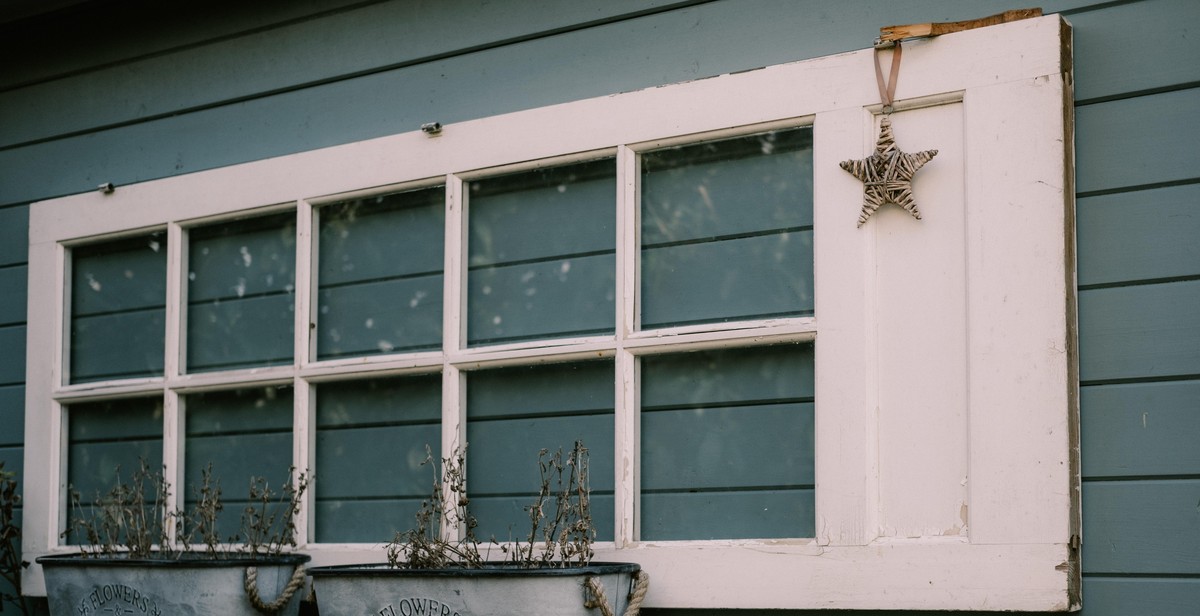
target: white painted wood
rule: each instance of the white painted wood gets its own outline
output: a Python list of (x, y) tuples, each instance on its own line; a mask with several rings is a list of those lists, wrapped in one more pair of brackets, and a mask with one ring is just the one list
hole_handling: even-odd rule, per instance
[[(1054, 15), (906, 44), (893, 126), (903, 150), (941, 149), (913, 183), (925, 221), (886, 205), (861, 230), (855, 227), (864, 187), (836, 163), (869, 155), (876, 137), (878, 104), (872, 49), (449, 125), (436, 140), (415, 132), (123, 187), (110, 196), (88, 193), (32, 205), (30, 216), (29, 331), (26, 439), (26, 559), (56, 550), (63, 474), (63, 402), (159, 391), (166, 395), (289, 382), (296, 387), (294, 459), (312, 463), (313, 382), (391, 375), (442, 372), (442, 456), (465, 440), (465, 383), (469, 370), (609, 356), (616, 366), (616, 540), (601, 556), (641, 562), (654, 578), (648, 607), (1068, 610), (1078, 579), (1069, 545), (1078, 486), (1069, 469), (1073, 418), (1069, 210), (1072, 206), (1062, 109), (1070, 100), (1061, 75), (1063, 21)], [(174, 231), (176, 277), (186, 271), (185, 225), (316, 202), (377, 187), (435, 183), (447, 182), (443, 351), (311, 363), (310, 341), (312, 224), (301, 219), (298, 231), (296, 365), (188, 375), (170, 366), (163, 378), (65, 386), (65, 245), (165, 224)], [(816, 339), (816, 537), (758, 541), (639, 542), (639, 355)], [(815, 316), (637, 331), (638, 149), (808, 123), (814, 126)], [(618, 154), (617, 309), (615, 334), (464, 349), (466, 219), (469, 208), (460, 178), (585, 159), (597, 152)], [(307, 545), (316, 565), (383, 559), (377, 546)], [(168, 353), (183, 361), (186, 288), (181, 278), (171, 286), (177, 317), (169, 316)], [(39, 568), (26, 572), (27, 589), (42, 590)]]
[(1067, 326), (1073, 276), (1066, 268), (1072, 248), (1067, 210), (1074, 211), (1064, 163), (1063, 81), (1052, 74), (967, 91), (966, 101), (968, 235), (969, 321), (970, 440), (972, 541), (980, 543), (1060, 542), (1073, 533), (1068, 515), (1074, 498), (1070, 466), (1070, 422), (1073, 416), (1072, 344)]
[(863, 157), (864, 142), (870, 138), (870, 114), (857, 107), (817, 114), (814, 137), (814, 176), (814, 204), (837, 204), (837, 208), (814, 206), (814, 247), (815, 313), (820, 328), (816, 336), (815, 426), (816, 542), (822, 545), (864, 545), (877, 536), (876, 506), (877, 486), (874, 428), (875, 407), (870, 394), (875, 368), (869, 359), (874, 312), (867, 284), (875, 278), (870, 268), (870, 236), (855, 226), (862, 199), (862, 184), (833, 162)]
[[(894, 113), (890, 119), (898, 146), (906, 153), (938, 148), (939, 154), (918, 172), (912, 183), (923, 218), (918, 221), (900, 207), (884, 206), (863, 227), (874, 238), (875, 314), (871, 321), (878, 328), (875, 354), (878, 394), (880, 534), (886, 537), (915, 537), (964, 534), (966, 528), (967, 482), (966, 265), (962, 116), (961, 104), (946, 104)], [(867, 149), (873, 149), (878, 130), (877, 123), (869, 127)]]

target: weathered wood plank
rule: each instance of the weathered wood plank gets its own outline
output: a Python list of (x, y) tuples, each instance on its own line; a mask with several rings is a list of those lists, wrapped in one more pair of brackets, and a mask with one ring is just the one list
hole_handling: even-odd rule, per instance
[(1200, 318), (1200, 312), (1194, 308), (1200, 304), (1200, 280), (1159, 284), (1085, 290), (1079, 296), (1080, 366), (1081, 380), (1088, 381), (1200, 374)]
[(1075, 100), (1082, 100), (1179, 85), (1200, 80), (1200, 47), (1188, 36), (1197, 16), (1197, 5), (1191, 0), (1144, 0), (1071, 14), (1068, 18), (1074, 27), (1075, 81)]
[(1157, 480), (1085, 482), (1083, 486), (1083, 505), (1085, 524), (1082, 560), (1085, 573), (1200, 574), (1200, 510), (1195, 506), (1200, 499), (1200, 480)]
[(1077, 192), (1082, 193), (1193, 179), (1200, 175), (1195, 163), (1200, 157), (1200, 124), (1194, 121), (1200, 114), (1200, 88), (1183, 90), (1083, 106), (1076, 110)]
[(1082, 472), (1084, 477), (1103, 477), (1165, 475), (1200, 475), (1200, 447), (1196, 441), (1200, 431), (1200, 381), (1108, 385), (1083, 387), (1081, 391), (1081, 412)]
[(1200, 184), (1188, 185), (1083, 198), (1077, 202), (1078, 271), (1080, 285), (1102, 284), (1137, 280), (1200, 275), (1200, 220)]

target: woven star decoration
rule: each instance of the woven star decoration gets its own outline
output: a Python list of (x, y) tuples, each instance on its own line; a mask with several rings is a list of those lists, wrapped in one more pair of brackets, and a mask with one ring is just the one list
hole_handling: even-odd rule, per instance
[(896, 145), (889, 117), (884, 116), (881, 123), (881, 130), (874, 153), (865, 159), (843, 161), (839, 165), (864, 183), (864, 200), (857, 226), (861, 228), (873, 213), (888, 202), (901, 206), (919, 220), (921, 215), (913, 197), (911, 183), (913, 177), (917, 171), (937, 154), (938, 150), (927, 150), (913, 154), (901, 152)]

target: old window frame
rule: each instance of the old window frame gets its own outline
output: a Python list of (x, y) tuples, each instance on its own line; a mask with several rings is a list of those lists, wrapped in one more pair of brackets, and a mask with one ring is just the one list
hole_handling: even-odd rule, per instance
[[(37, 203), (31, 207), (25, 469), (25, 559), (67, 550), (57, 539), (63, 493), (64, 404), (150, 392), (166, 395), (164, 458), (170, 473), (179, 474), (179, 395), (237, 385), (293, 384), (295, 394), (293, 461), (308, 468), (314, 441), (312, 384), (355, 375), (443, 371), (442, 447), (448, 451), (462, 438), (463, 371), (472, 367), (603, 356), (616, 363), (616, 542), (601, 546), (601, 559), (640, 561), (654, 579), (648, 606), (689, 608), (979, 609), (1066, 610), (1078, 606), (1079, 487), (1075, 336), (1070, 29), (1059, 16), (1049, 16), (907, 44), (894, 119), (902, 148), (916, 151), (938, 136), (918, 133), (925, 110), (951, 109), (961, 123), (960, 157), (952, 161), (965, 210), (953, 235), (961, 244), (963, 285), (951, 325), (964, 328), (946, 341), (939, 336), (938, 310), (906, 327), (883, 305), (903, 282), (919, 297), (928, 278), (902, 274), (929, 261), (909, 261), (902, 249), (908, 239), (940, 245), (934, 210), (913, 226), (902, 211), (881, 210), (862, 230), (855, 227), (863, 186), (835, 163), (869, 155), (878, 132), (879, 108), (871, 49), (448, 125), (439, 136), (413, 132), (265, 160)], [(646, 542), (638, 540), (638, 356), (665, 351), (816, 340), (816, 536), (811, 539)], [(637, 330), (637, 152), (666, 145), (813, 124), (816, 316), (648, 331)], [(467, 348), (463, 334), (463, 179), (591, 158), (602, 152), (618, 158), (616, 335)], [(314, 362), (308, 334), (314, 286), (310, 272), (314, 206), (351, 195), (447, 183), (445, 352)], [(295, 365), (218, 373), (181, 374), (181, 239), (191, 223), (294, 208), (298, 211)], [(166, 228), (169, 236), (166, 376), (95, 384), (64, 385), (64, 299), (70, 244)], [(963, 485), (927, 488), (938, 499), (962, 497), (961, 525), (934, 530), (894, 512), (913, 505), (896, 482), (907, 462), (931, 464), (893, 446), (924, 437), (962, 451)], [(903, 333), (965, 360), (956, 402), (927, 392), (939, 383), (918, 376), (909, 395), (890, 374)], [(921, 418), (926, 403), (962, 416), (955, 426), (927, 434), (905, 433), (886, 411), (898, 407)], [(379, 559), (378, 546), (308, 544), (301, 544), (318, 565)], [(935, 183), (918, 174), (917, 198), (947, 204)], [(24, 574), (28, 592), (45, 592), (39, 566)]]

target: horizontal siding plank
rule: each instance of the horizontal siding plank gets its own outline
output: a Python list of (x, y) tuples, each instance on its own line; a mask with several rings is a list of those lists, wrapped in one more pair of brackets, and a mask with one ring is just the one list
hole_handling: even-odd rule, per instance
[[(493, 538), (499, 541), (519, 540), (524, 541), (528, 540), (531, 524), (526, 508), (535, 502), (535, 495), (514, 497), (471, 497), (470, 510), (477, 520), (476, 536), (482, 541), (488, 541)], [(593, 494), (590, 499), (590, 510), (592, 522), (596, 531), (596, 541), (612, 541), (614, 534), (614, 516), (615, 510), (614, 499), (611, 494)], [(498, 559), (502, 557), (498, 548), (492, 547), (493, 558)], [(550, 502), (546, 506), (552, 516), (554, 504)], [(482, 551), (489, 546), (481, 546)]]
[(482, 371), (467, 373), (468, 420), (519, 415), (551, 415), (612, 410), (615, 403), (613, 363), (607, 361), (590, 361)]
[(291, 363), (293, 352), (293, 295), (283, 294), (190, 305), (188, 309), (187, 368), (193, 371), (217, 369), (233, 366), (270, 365)]
[(439, 423), (441, 419), (441, 375), (435, 375), (326, 383), (317, 386), (317, 428), (342, 428), (384, 424)]
[(1200, 275), (1200, 220), (1200, 184), (1179, 186), (1082, 198), (1077, 202), (1078, 271), (1080, 285), (1104, 284), (1138, 280)]
[(439, 348), (442, 341), (443, 278), (439, 273), (431, 276), (353, 284), (319, 291), (318, 354), (321, 359), (355, 355), (395, 352), (399, 350)]
[(535, 494), (540, 485), (538, 452), (543, 449), (548, 450), (548, 456), (561, 449), (568, 458), (574, 441), (582, 440), (589, 451), (590, 485), (593, 490), (611, 492), (614, 487), (614, 415), (609, 414), (561, 417), (544, 417), (468, 423), (467, 431), (468, 451), (468, 484), (472, 493), (478, 495)]
[(1200, 310), (1200, 280), (1159, 284), (1085, 290), (1079, 293), (1080, 371), (1082, 381), (1088, 381), (1200, 374)]
[(13, 445), (18, 445), (24, 442), (24, 409), (25, 389), (23, 385), (11, 385), (9, 386), (0, 386), (0, 446)]
[(1153, 574), (1200, 574), (1200, 510), (1196, 507), (1200, 499), (1200, 480), (1086, 481), (1083, 486), (1084, 533), (1082, 558), (1084, 573)]
[(0, 386), (23, 384), (25, 379), (26, 351), (26, 329), (25, 325), (0, 327)]
[(815, 531), (814, 500), (813, 489), (791, 490), (643, 494), (641, 501), (641, 538), (645, 540), (664, 540), (813, 537)]
[(1200, 433), (1200, 381), (1188, 381), (1090, 386), (1081, 389), (1081, 412), (1082, 472), (1084, 477), (1138, 477), (1156, 475), (1200, 475), (1200, 445), (1196, 442)]
[(641, 417), (642, 449), (641, 470), (641, 489), (646, 490), (669, 489), (718, 489), (788, 485), (812, 486), (814, 482), (813, 428), (814, 406), (811, 402), (724, 408), (687, 409), (643, 413)]
[(349, 500), (323, 500), (318, 498), (315, 508), (316, 541), (327, 543), (367, 543), (380, 544), (388, 542), (399, 532), (407, 530), (412, 527), (422, 499), (390, 499), (365, 501)]
[(1070, 15), (1068, 19), (1074, 28), (1075, 84), (1075, 100), (1085, 100), (1200, 81), (1200, 47), (1188, 33), (1199, 14), (1194, 0), (1143, 0)]
[(1083, 609), (1080, 616), (1194, 616), (1200, 603), (1200, 579), (1172, 579), (1100, 577), (1085, 577), (1083, 584)]
[(27, 299), (28, 268), (25, 264), (19, 266), (0, 268), (0, 326), (18, 324), (22, 324), (26, 321)]
[(322, 430), (317, 433), (316, 454), (317, 466), (315, 470), (321, 477), (317, 493), (318, 499), (377, 497), (425, 497), (431, 490), (436, 466), (424, 464), (428, 446), (436, 447), (440, 440), (440, 424), (376, 427), (356, 429)]
[[(29, 208), (26, 204), (17, 206), (0, 208), (0, 267), (27, 263), (28, 257)], [(0, 167), (0, 178), (6, 183), (9, 179), (5, 170)], [(0, 199), (0, 204), (5, 204), (6, 200)]]
[(504, 266), (494, 266), (471, 270), (468, 275), (467, 336), (470, 344), (598, 332), (612, 333), (615, 320), (615, 254), (610, 254), (577, 257), (567, 256), (550, 261)]
[[(431, 120), (447, 124), (507, 112), (683, 81), (867, 47), (878, 34), (879, 24), (966, 19), (1012, 7), (996, 0), (931, 4), (915, 8), (904, 3), (843, 3), (815, 28), (812, 11), (800, 4), (767, 17), (736, 2), (715, 2), (433, 61), (146, 122), (0, 152), (0, 204), (86, 191), (105, 181), (121, 185), (413, 130)], [(113, 157), (111, 152), (139, 152), (138, 156)], [(291, 47), (283, 50), (287, 63), (294, 63)]]
[[(76, 6), (37, 17), (29, 22), (18, 21), (0, 26), (0, 59), (6, 61), (0, 73), (0, 89), (7, 89), (20, 84), (52, 79), (63, 74), (83, 72), (127, 59), (176, 51), (240, 33), (270, 28), (282, 22), (301, 19), (342, 7), (363, 4), (363, 0), (261, 0), (251, 3), (228, 0), (216, 0), (200, 6), (184, 4), (169, 6), (154, 0), (140, 0), (116, 3), (57, 2)], [(45, 37), (43, 31), (47, 24), (53, 24), (56, 37)], [(100, 22), (106, 24), (102, 29), (95, 26)], [(71, 41), (72, 45), (62, 45), (65, 40)]]
[(1076, 112), (1077, 192), (1085, 193), (1151, 184), (1193, 180), (1200, 176), (1200, 170), (1194, 162), (1200, 158), (1200, 124), (1194, 120), (1200, 116), (1200, 88), (1187, 89), (1079, 107)]
[(16, 473), (16, 478), (19, 483), (22, 481), (24, 465), (24, 448), (18, 444), (14, 446), (10, 445), (6, 446), (0, 445), (0, 463), (2, 463), (4, 471)]
[[(230, 37), (211, 31), (216, 40), (10, 91), (0, 96), (0, 117), (21, 112), (24, 122), (0, 124), (0, 145), (7, 145), (226, 101), (415, 61), (572, 26), (576, 24), (670, 4), (675, 0), (611, 0), (597, 4), (555, 0), (513, 3), (475, 3), (468, 9), (461, 3), (432, 2), (377, 2), (325, 17)], [(87, 98), (74, 95), (86, 91)]]
[(73, 319), (71, 331), (71, 382), (95, 381), (110, 378), (162, 375), (164, 360), (165, 308), (151, 310)]

